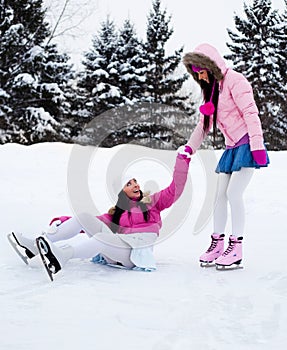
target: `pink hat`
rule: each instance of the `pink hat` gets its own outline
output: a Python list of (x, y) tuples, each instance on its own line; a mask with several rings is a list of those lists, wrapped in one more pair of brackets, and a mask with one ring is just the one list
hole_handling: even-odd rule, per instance
[(208, 69), (207, 68), (199, 67), (192, 65), (191, 68), (193, 71), (193, 72), (197, 72), (195, 73), (202, 71), (203, 70), (207, 70), (208, 72)]

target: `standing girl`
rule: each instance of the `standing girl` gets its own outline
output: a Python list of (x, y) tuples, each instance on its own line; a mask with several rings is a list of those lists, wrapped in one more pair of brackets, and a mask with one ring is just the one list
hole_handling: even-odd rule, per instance
[[(199, 109), (201, 113), (200, 121), (191, 135), (188, 144), (194, 154), (212, 127), (214, 136), (218, 127), (225, 137), (226, 148), (216, 168), (218, 175), (218, 187), (214, 215), (214, 231), (211, 237), (211, 244), (207, 251), (200, 256), (201, 266), (207, 266), (214, 263), (219, 270), (228, 267), (239, 267), (242, 260), (242, 241), (244, 233), (245, 215), (243, 199), (243, 194), (253, 175), (255, 168), (265, 167), (270, 162), (264, 145), (262, 129), (251, 85), (243, 75), (227, 67), (223, 59), (215, 48), (208, 44), (201, 44), (193, 52), (185, 54), (183, 61), (188, 71), (200, 86), (203, 94), (204, 103)], [(229, 245), (224, 251), (224, 240), (227, 217), (227, 205), (228, 201), (230, 205), (232, 225), (232, 234), (229, 238)]]

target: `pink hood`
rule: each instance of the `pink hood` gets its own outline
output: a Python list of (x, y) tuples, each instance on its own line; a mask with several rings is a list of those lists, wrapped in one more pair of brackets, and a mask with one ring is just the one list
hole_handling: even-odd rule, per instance
[(226, 64), (224, 60), (217, 50), (217, 49), (212, 46), (208, 44), (205, 43), (198, 46), (194, 49), (194, 53), (196, 53), (204, 55), (211, 59), (220, 69), (223, 75), (225, 75), (227, 68)]

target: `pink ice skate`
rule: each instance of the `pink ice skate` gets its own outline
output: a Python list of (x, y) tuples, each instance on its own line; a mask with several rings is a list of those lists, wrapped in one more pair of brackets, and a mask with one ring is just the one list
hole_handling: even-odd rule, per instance
[(224, 234), (215, 234), (215, 233), (211, 235), (212, 240), (210, 246), (206, 252), (200, 256), (200, 266), (203, 267), (215, 266), (214, 261), (223, 253), (224, 249)]
[(242, 268), (241, 264), (242, 258), (242, 239), (244, 238), (240, 237), (236, 238), (236, 237), (231, 235), (229, 239), (229, 243), (228, 247), (221, 256), (217, 258), (216, 263), (216, 269), (219, 270), (228, 270)]

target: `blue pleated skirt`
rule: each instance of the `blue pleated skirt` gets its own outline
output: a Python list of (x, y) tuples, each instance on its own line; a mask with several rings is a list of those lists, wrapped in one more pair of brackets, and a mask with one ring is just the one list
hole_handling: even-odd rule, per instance
[(216, 173), (227, 173), (229, 174), (235, 171), (239, 171), (242, 167), (255, 168), (267, 167), (270, 162), (267, 152), (267, 164), (262, 166), (257, 164), (253, 159), (249, 144), (243, 144), (243, 145), (230, 149), (226, 149), (222, 155), (216, 168)]

